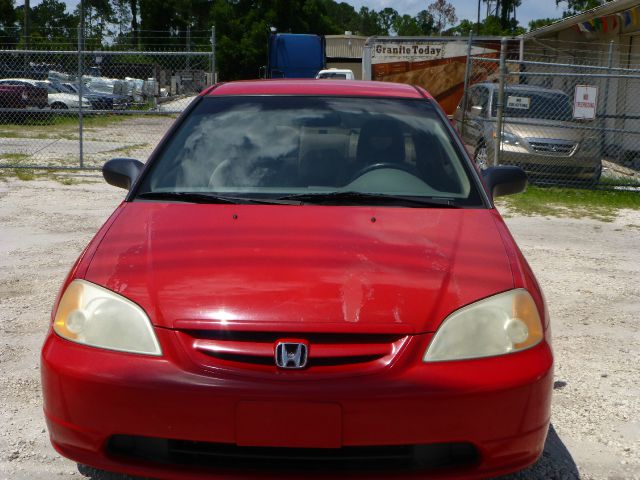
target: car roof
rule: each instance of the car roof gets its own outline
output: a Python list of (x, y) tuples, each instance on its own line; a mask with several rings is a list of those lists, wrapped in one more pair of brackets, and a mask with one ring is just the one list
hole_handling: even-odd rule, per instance
[[(567, 93), (563, 91), (558, 89), (550, 89), (538, 86), (533, 85), (511, 84), (506, 84), (505, 86), (507, 91), (523, 91), (543, 93), (565, 94)], [(473, 84), (472, 87), (480, 86), (487, 87), (491, 89), (499, 89), (499, 83), (487, 82), (483, 82), (481, 83)]]
[(33, 79), (19, 78), (4, 78), (1, 80), (6, 81), (19, 81), (23, 82), (34, 83), (38, 81)]
[(201, 95), (205, 96), (226, 95), (328, 95), (351, 96), (411, 98), (415, 99), (432, 98), (429, 94), (411, 85), (406, 84), (371, 81), (304, 79), (279, 79), (277, 80), (260, 80), (242, 81), (219, 84), (203, 91)]

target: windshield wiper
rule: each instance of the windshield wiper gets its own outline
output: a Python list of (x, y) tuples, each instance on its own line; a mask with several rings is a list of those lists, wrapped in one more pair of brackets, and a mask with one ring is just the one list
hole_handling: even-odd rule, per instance
[(358, 192), (354, 191), (335, 191), (324, 193), (314, 193), (296, 194), (279, 197), (279, 200), (297, 200), (308, 204), (329, 205), (371, 205), (394, 206), (421, 207), (446, 208), (459, 208), (451, 199), (445, 199), (428, 197), (384, 194)]
[(291, 199), (264, 199), (229, 196), (223, 196), (211, 193), (193, 192), (144, 192), (136, 196), (136, 198), (152, 200), (165, 200), (189, 203), (216, 204), (257, 204), (300, 205), (303, 201)]

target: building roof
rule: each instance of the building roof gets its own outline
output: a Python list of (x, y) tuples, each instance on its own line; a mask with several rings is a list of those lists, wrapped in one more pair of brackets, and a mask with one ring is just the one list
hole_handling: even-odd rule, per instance
[(564, 18), (546, 26), (537, 29), (522, 35), (524, 39), (532, 38), (546, 35), (570, 28), (579, 23), (587, 21), (599, 16), (609, 15), (614, 14), (632, 7), (638, 6), (638, 0), (614, 0), (576, 15)]
[(204, 91), (202, 95), (210, 96), (221, 95), (329, 95), (352, 96), (385, 97), (412, 98), (424, 98), (419, 90), (410, 85), (395, 83), (346, 80), (287, 79), (279, 79), (275, 80), (254, 80), (233, 82), (220, 84)]
[(368, 37), (364, 36), (346, 35), (325, 35), (326, 45), (326, 58), (351, 58), (361, 60), (362, 58), (364, 45)]

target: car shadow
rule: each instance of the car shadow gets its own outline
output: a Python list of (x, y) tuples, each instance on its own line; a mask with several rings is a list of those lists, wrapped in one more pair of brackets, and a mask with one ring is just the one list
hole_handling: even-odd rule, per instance
[(581, 478), (575, 462), (570, 453), (558, 435), (553, 425), (551, 424), (548, 431), (543, 453), (539, 460), (535, 464), (528, 468), (519, 472), (494, 479), (495, 480), (567, 480), (577, 480)]
[[(580, 475), (576, 465), (570, 453), (560, 438), (552, 425), (550, 425), (543, 453), (538, 462), (525, 470), (512, 474), (500, 477), (494, 478), (495, 480), (580, 480)], [(121, 474), (107, 472), (98, 470), (82, 465), (78, 465), (78, 470), (83, 476), (92, 480), (147, 480), (142, 477), (133, 477)]]

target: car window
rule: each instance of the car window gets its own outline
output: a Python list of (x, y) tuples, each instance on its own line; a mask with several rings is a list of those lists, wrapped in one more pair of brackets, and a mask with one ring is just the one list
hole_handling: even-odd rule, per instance
[(40, 87), (46, 88), (49, 94), (61, 93), (56, 89), (50, 84), (46, 82), (36, 82), (36, 85)]
[(454, 198), (465, 204), (482, 204), (471, 178), (470, 168), (441, 117), (431, 103), (423, 100), (368, 98), (285, 96), (257, 96), (229, 97), (204, 97), (164, 147), (142, 182), (139, 192), (169, 191), (210, 192), (239, 195), (243, 194), (276, 196), (312, 192), (342, 191)]
[[(513, 89), (506, 88), (504, 98), (504, 117), (533, 118), (563, 121), (572, 121), (572, 106), (571, 101), (568, 95), (562, 92), (547, 91), (541, 90), (537, 91), (520, 89)], [(493, 93), (492, 116), (497, 116), (497, 91)]]

